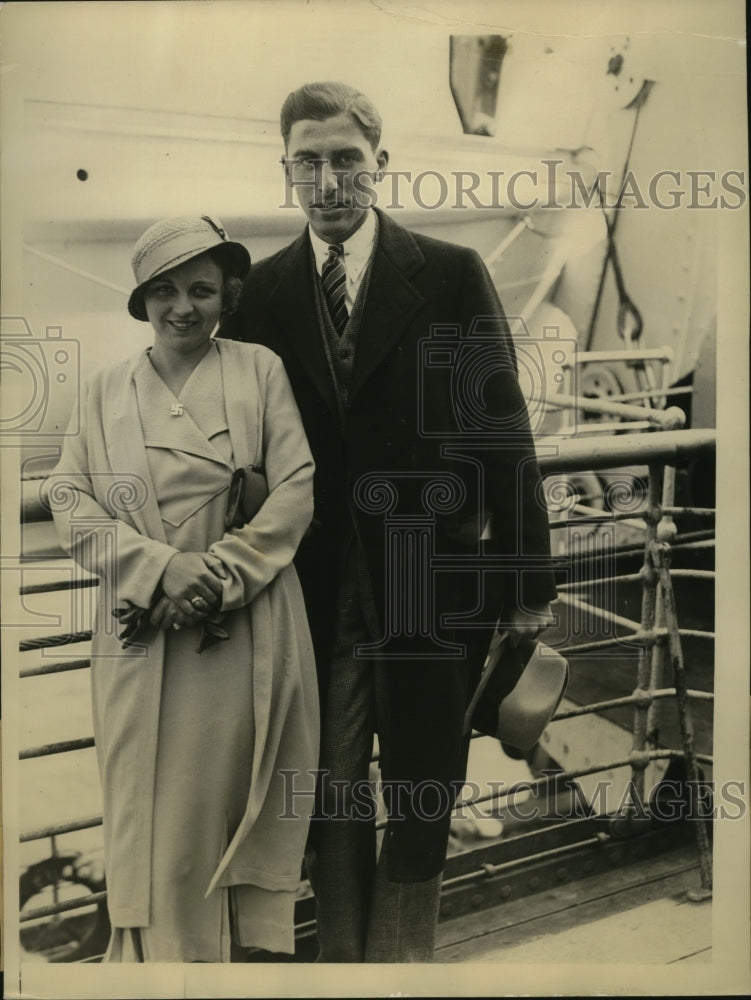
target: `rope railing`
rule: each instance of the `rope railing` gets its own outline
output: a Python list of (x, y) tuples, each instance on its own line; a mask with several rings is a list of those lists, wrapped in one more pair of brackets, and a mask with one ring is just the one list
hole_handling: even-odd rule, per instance
[(19, 760), (23, 760), (39, 758), (73, 751), (92, 748), (95, 745), (93, 737), (80, 738), (63, 741), (22, 749), (19, 753)]
[(54, 916), (66, 912), (91, 906), (106, 900), (106, 891), (101, 891), (88, 894), (88, 895), (26, 910), (19, 915), (19, 922), (24, 923), (48, 916)]
[[(582, 587), (591, 587), (602, 583), (627, 582), (639, 582), (641, 578), (641, 573), (626, 573), (608, 576), (594, 577), (584, 580), (580, 580), (559, 584), (557, 588), (560, 594)], [(714, 570), (698, 570), (674, 568), (670, 572), (673, 578), (714, 580), (716, 575)]]
[[(547, 408), (553, 409), (574, 410), (585, 413), (593, 413), (616, 416), (624, 420), (632, 420), (668, 430), (677, 430), (685, 426), (685, 412), (678, 407), (670, 407), (665, 410), (655, 409), (602, 399), (588, 399), (578, 396), (560, 393), (553, 396), (545, 396), (531, 395), (532, 402), (545, 404)], [(651, 394), (658, 395), (659, 389)]]
[(102, 825), (102, 815), (88, 817), (64, 823), (53, 824), (21, 833), (19, 843), (26, 843), (92, 828)]
[[(557, 711), (552, 720), (554, 722), (586, 715), (597, 714), (613, 709), (634, 704), (645, 704), (657, 699), (674, 698), (676, 694), (675, 687), (657, 689), (649, 689), (642, 691), (636, 691), (630, 695), (605, 700), (575, 707), (575, 708)], [(714, 701), (714, 693), (699, 690), (688, 689), (686, 693), (688, 697), (698, 700)]]
[(50, 663), (44, 663), (33, 667), (21, 669), (19, 677), (24, 678), (54, 674), (83, 669), (90, 667), (90, 658), (66, 661), (57, 661)]
[(44, 637), (37, 637), (25, 640), (19, 641), (19, 652), (26, 652), (40, 649), (49, 648), (89, 641), (92, 637), (92, 632), (89, 630), (70, 633), (66, 633)]
[(605, 350), (579, 351), (573, 357), (572, 362), (565, 366), (571, 368), (575, 365), (597, 364), (622, 361), (635, 362), (653, 361), (667, 364), (673, 360), (673, 351), (665, 346), (660, 348), (626, 348)]
[(93, 577), (85, 579), (71, 579), (38, 584), (24, 585), (19, 588), (19, 596), (26, 596), (38, 594), (90, 588), (100, 585), (98, 579)]

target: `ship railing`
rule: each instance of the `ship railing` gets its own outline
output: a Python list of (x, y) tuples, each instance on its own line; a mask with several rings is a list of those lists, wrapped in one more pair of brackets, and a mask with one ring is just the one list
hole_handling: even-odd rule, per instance
[[(689, 781), (700, 781), (700, 765), (712, 765), (712, 756), (695, 751), (691, 703), (712, 699), (712, 693), (689, 688), (681, 641), (687, 637), (712, 643), (712, 631), (680, 628), (672, 584), (677, 577), (714, 576), (710, 571), (671, 569), (671, 549), (676, 543), (686, 546), (713, 546), (713, 508), (675, 505), (675, 470), (700, 456), (714, 453), (715, 431), (673, 429), (678, 417), (668, 409), (648, 411), (649, 433), (627, 433), (609, 438), (564, 438), (539, 445), (538, 459), (544, 482), (557, 481), (586, 472), (644, 465), (649, 473), (643, 501), (623, 511), (592, 508), (569, 496), (567, 508), (553, 512), (551, 523), (552, 536), (594, 525), (638, 525), (644, 537), (629, 548), (641, 550), (642, 566), (637, 574), (587, 575), (592, 555), (585, 551), (567, 553), (565, 578), (559, 584), (560, 600), (610, 624), (619, 632), (590, 642), (566, 641), (557, 649), (568, 658), (619, 647), (639, 650), (633, 691), (620, 697), (560, 708), (549, 725), (555, 726), (580, 716), (606, 713), (622, 706), (634, 706), (631, 752), (582, 767), (558, 771), (524, 783), (524, 794), (573, 782), (587, 775), (629, 769), (632, 803), (609, 820), (609, 832), (639, 825), (644, 800), (646, 767), (657, 761), (682, 760)], [(487, 854), (477, 849), (461, 856), (459, 869), (447, 865), (443, 894), (510, 874), (525, 858), (516, 857), (499, 865), (483, 859)], [(637, 622), (587, 600), (587, 588), (620, 581), (641, 583), (641, 614)], [(49, 838), (54, 856), (58, 836), (100, 826), (102, 815), (94, 815), (21, 832), (22, 844)], [(21, 925), (78, 908), (101, 905), (106, 897), (104, 889), (83, 897), (24, 910), (20, 915)], [(712, 873), (708, 825), (704, 820), (694, 823), (701, 884), (690, 896), (699, 900), (711, 893)], [(675, 703), (680, 725), (681, 747), (667, 748), (655, 744), (660, 706), (669, 699)], [(95, 746), (91, 735), (75, 739), (23, 748), (18, 756), (23, 760), (83, 750)], [(91, 630), (25, 639), (18, 645), (21, 652), (83, 643), (91, 640)], [(23, 482), (22, 519), (27, 524), (51, 518), (40, 498), (40, 481)], [(533, 845), (533, 859), (545, 861), (576, 847), (599, 844), (609, 835), (587, 825), (580, 839), (541, 850)], [(475, 805), (494, 809), (519, 793), (513, 785), (458, 801), (458, 815)], [(22, 678), (89, 668), (89, 658), (45, 662), (19, 671)], [(96, 577), (23, 585), (21, 595), (97, 587)], [(677, 521), (686, 515), (708, 522), (709, 528), (680, 534)], [(587, 400), (603, 412), (625, 407), (619, 414), (624, 417), (629, 404)], [(501, 885), (500, 899), (513, 890)], [(449, 914), (453, 904), (447, 903), (441, 912)], [(472, 739), (489, 739), (473, 732)]]

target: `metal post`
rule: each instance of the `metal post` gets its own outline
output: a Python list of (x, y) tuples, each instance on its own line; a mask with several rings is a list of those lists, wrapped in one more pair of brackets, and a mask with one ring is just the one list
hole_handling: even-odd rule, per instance
[[(658, 571), (665, 609), (671, 662), (676, 693), (676, 704), (681, 734), (688, 781), (698, 788), (701, 780), (694, 742), (694, 734), (681, 641), (678, 627), (677, 612), (670, 574), (670, 545), (663, 541), (654, 541), (651, 545), (653, 562)], [(703, 817), (699, 814), (695, 819), (701, 879), (701, 890), (689, 893), (689, 898), (698, 901), (712, 895), (712, 860), (707, 827)]]
[[(641, 631), (644, 637), (640, 649), (637, 670), (637, 692), (642, 695), (649, 690), (652, 656), (655, 641), (657, 576), (652, 557), (652, 547), (657, 537), (657, 527), (661, 517), (661, 505), (665, 467), (663, 462), (653, 461), (649, 466), (649, 484), (648, 509), (645, 515), (646, 527), (644, 562), (641, 572), (642, 584)], [(641, 698), (635, 707), (632, 776), (632, 786), (641, 803), (644, 803), (645, 781), (645, 762), (642, 756), (646, 746), (648, 731), (648, 716), (650, 698)]]
[[(657, 538), (661, 541), (671, 542), (677, 533), (677, 528), (671, 514), (665, 513), (666, 509), (672, 509), (675, 501), (675, 486), (676, 472), (675, 467), (667, 465), (664, 470), (662, 502), (663, 515), (657, 526)], [(650, 690), (653, 691), (662, 688), (666, 662), (665, 640), (660, 640), (654, 645), (651, 659)], [(659, 739), (660, 716), (662, 707), (660, 699), (653, 699), (650, 704), (647, 716), (647, 740), (651, 747), (656, 747)], [(662, 589), (659, 588), (656, 597), (656, 629), (665, 628), (665, 616)]]
[[(59, 881), (56, 877), (52, 883), (53, 906), (58, 906), (60, 902)], [(51, 847), (51, 857), (56, 857), (58, 853), (57, 848), (57, 839), (55, 835), (51, 835), (50, 839)], [(60, 923), (60, 917), (58, 913), (52, 917), (52, 923)]]

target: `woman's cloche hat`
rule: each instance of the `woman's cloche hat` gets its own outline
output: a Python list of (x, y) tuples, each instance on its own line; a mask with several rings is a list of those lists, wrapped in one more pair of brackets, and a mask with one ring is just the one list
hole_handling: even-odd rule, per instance
[(230, 240), (219, 220), (205, 215), (171, 217), (157, 222), (148, 228), (136, 242), (132, 259), (132, 266), (137, 285), (131, 294), (128, 303), (128, 310), (134, 318), (146, 321), (147, 316), (143, 299), (144, 286), (159, 275), (209, 250), (220, 248), (221, 255), (226, 255), (230, 268), (238, 278), (243, 279), (247, 276), (251, 262), (249, 253), (242, 244)]

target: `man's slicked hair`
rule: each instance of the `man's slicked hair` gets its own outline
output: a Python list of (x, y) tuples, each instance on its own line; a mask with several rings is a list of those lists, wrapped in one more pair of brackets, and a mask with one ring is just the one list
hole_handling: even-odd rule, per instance
[(304, 85), (288, 95), (280, 111), (280, 126), (286, 149), (292, 126), (298, 121), (308, 119), (322, 121), (340, 114), (350, 114), (375, 153), (380, 141), (382, 125), (381, 117), (369, 98), (351, 86), (338, 82), (320, 82)]

